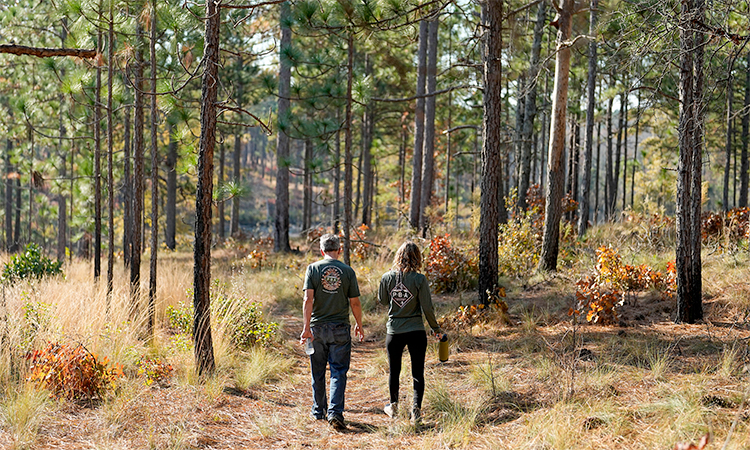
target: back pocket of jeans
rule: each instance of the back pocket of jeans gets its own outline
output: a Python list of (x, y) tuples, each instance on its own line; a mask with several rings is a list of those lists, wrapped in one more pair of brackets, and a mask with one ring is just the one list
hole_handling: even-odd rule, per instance
[(332, 330), (333, 337), (333, 341), (337, 344), (345, 344), (351, 340), (350, 333), (350, 325), (346, 324), (337, 324)]

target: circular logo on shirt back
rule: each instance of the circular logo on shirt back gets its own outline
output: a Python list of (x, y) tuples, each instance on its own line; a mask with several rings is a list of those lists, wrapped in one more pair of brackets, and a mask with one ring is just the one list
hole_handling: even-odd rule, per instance
[(341, 285), (341, 277), (342, 273), (340, 269), (332, 266), (325, 269), (322, 274), (322, 286), (325, 292), (336, 292)]

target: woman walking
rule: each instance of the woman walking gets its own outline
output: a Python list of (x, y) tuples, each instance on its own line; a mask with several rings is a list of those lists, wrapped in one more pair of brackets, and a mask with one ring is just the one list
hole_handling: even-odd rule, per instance
[(412, 423), (419, 425), (421, 418), (421, 407), (425, 388), (424, 375), (424, 367), (427, 344), (427, 336), (423, 322), (423, 314), (433, 332), (439, 336), (442, 332), (436, 320), (428, 283), (424, 275), (419, 272), (422, 264), (421, 252), (415, 243), (406, 241), (398, 250), (394, 258), (392, 270), (384, 274), (381, 279), (378, 295), (380, 303), (389, 306), (387, 328), (386, 347), (389, 365), (389, 387), (390, 401), (384, 408), (385, 413), (392, 418), (397, 416), (399, 392), (399, 380), (403, 350), (408, 347), (411, 360), (413, 383), (413, 403), (410, 416)]

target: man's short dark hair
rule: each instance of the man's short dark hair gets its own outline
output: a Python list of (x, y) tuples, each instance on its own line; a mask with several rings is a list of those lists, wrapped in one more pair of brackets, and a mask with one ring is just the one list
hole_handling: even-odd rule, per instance
[(324, 252), (335, 251), (340, 249), (340, 240), (338, 236), (334, 234), (326, 234), (320, 237), (320, 249)]

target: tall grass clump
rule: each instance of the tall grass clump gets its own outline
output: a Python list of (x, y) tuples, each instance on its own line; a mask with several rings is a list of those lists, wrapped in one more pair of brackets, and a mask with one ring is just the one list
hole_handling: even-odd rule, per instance
[(282, 376), (290, 371), (294, 364), (294, 360), (282, 354), (265, 347), (259, 346), (255, 346), (249, 350), (246, 354), (239, 358), (237, 362), (240, 366), (236, 369), (235, 376), (235, 386), (239, 389), (246, 391), (253, 388), (258, 387), (270, 382), (279, 380)]
[(23, 387), (15, 389), (11, 388), (7, 389), (0, 401), (0, 419), (3, 425), (9, 432), (13, 440), (13, 449), (22, 449), (29, 448), (34, 442), (38, 433), (39, 427), (45, 417), (51, 404), (47, 392)]
[(474, 397), (469, 399), (466, 404), (460, 402), (453, 397), (448, 386), (444, 384), (439, 384), (426, 392), (426, 397), (430, 410), (436, 413), (439, 426), (443, 434), (442, 439), (451, 446), (467, 444), (471, 437), (471, 433), (479, 424), (482, 415), (487, 409), (487, 399)]

